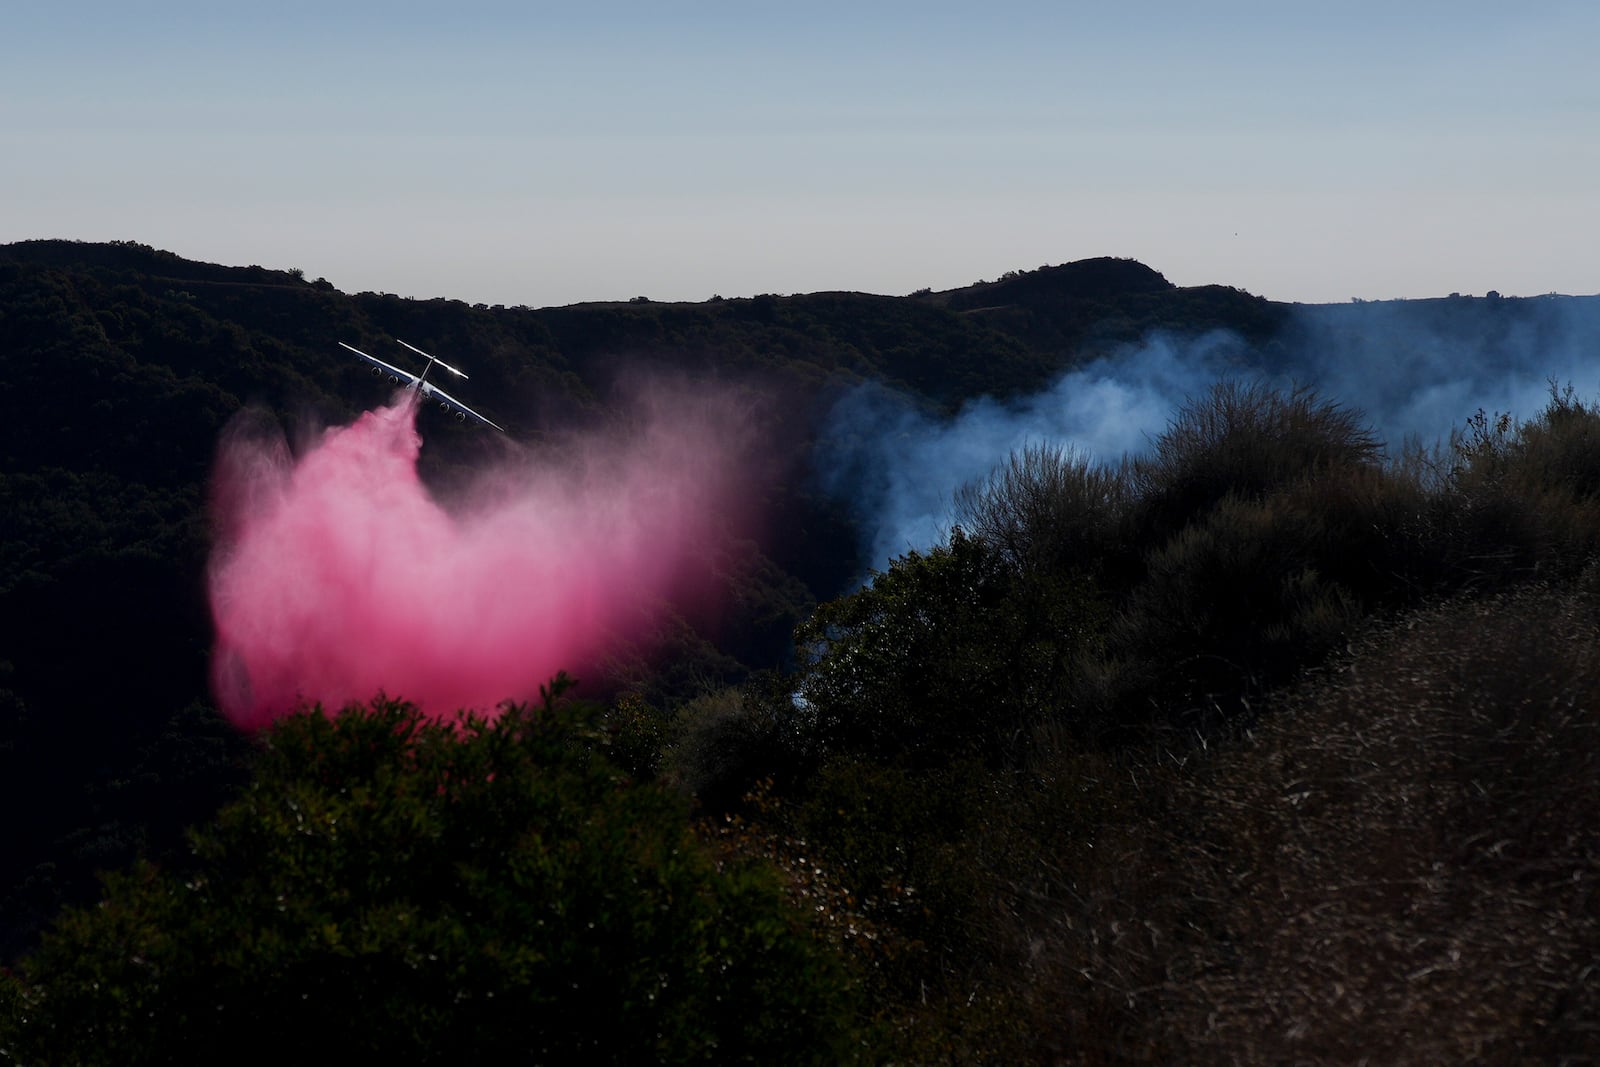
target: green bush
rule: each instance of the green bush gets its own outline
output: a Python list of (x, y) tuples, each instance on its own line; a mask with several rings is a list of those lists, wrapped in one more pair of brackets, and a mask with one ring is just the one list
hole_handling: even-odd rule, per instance
[(810, 764), (814, 739), (807, 737), (787, 689), (776, 676), (761, 675), (739, 688), (723, 688), (687, 702), (678, 712), (672, 731), (673, 740), (664, 754), (665, 777), (698, 799), (707, 809), (721, 811), (735, 807), (759, 782), (774, 780), (790, 785)]
[(1413, 478), (1378, 467), (1328, 470), (1253, 498), (1231, 494), (1146, 554), (1143, 578), (1128, 591), (1107, 646), (1148, 666), (1123, 700), (1124, 707), (1159, 707), (1169, 719), (1173, 712), (1228, 711), (1238, 699), (1282, 682), (1345, 642), (1373, 613), (1405, 606), (1438, 589), (1441, 578), (1427, 496)]
[(1053, 713), (1098, 609), (1088, 585), (1068, 578), (1051, 582), (1018, 581), (987, 543), (956, 529), (945, 545), (899, 557), (866, 588), (820, 607), (795, 633), (800, 657), (797, 717), (824, 754), (850, 754), (929, 765), (967, 756), (1004, 760), (1036, 717)]
[(147, 865), (110, 877), (100, 906), (66, 913), (25, 968), (20, 1008), (13, 1000), (7, 1045), (21, 1062), (82, 1063), (205, 1062), (831, 1062), (850, 1057), (845, 989), (836, 955), (813, 939), (783, 900), (769, 869), (714, 863), (690, 835), (682, 801), (662, 789), (635, 786), (596, 753), (592, 718), (576, 709), (509, 707), (494, 721), (431, 722), (405, 703), (379, 702), (330, 717), (319, 710), (286, 718), (272, 730), (255, 781), (244, 796), (193, 835), (193, 870), (172, 874)]
[(1250, 502), (1228, 497), (1202, 522), (1190, 525), (1149, 556), (1147, 579), (1136, 589), (1120, 621), (1114, 643), (1160, 666), (1162, 700), (1169, 713), (1192, 708), (1226, 708), (1237, 696), (1283, 677), (1301, 658), (1325, 652), (1359, 613), (1350, 591), (1318, 570), (1318, 553), (1304, 540), (1307, 530), (1281, 502)]

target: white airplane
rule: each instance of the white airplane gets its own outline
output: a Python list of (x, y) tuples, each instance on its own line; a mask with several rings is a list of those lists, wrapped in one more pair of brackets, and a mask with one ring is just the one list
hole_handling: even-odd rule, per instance
[(441, 410), (454, 414), (457, 420), (463, 422), (470, 417), (498, 431), (505, 432), (502, 428), (436, 386), (426, 381), (428, 374), (435, 365), (464, 379), (468, 378), (464, 372), (397, 338), (397, 342), (427, 360), (427, 365), (421, 375), (414, 375), (366, 353), (342, 341), (338, 343), (370, 364), (374, 375), (380, 377), (387, 375), (392, 384), (417, 391), (424, 402), (436, 402)]

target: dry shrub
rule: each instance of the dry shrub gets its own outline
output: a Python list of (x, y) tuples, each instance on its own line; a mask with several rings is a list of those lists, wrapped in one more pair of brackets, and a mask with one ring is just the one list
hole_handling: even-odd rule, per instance
[(1154, 444), (1152, 455), (1133, 464), (1131, 475), (1141, 500), (1143, 527), (1156, 541), (1202, 515), (1228, 496), (1250, 500), (1333, 469), (1379, 466), (1383, 446), (1363, 423), (1361, 413), (1300, 388), (1282, 392), (1260, 384), (1223, 383), (1183, 405)]
[(1453, 437), (1452, 446), (1457, 460), (1453, 478), (1458, 486), (1468, 492), (1490, 486), (1511, 486), (1521, 490), (1555, 490), (1575, 498), (1600, 496), (1600, 408), (1578, 399), (1570, 386), (1560, 390), (1552, 382), (1549, 403), (1534, 419), (1519, 423), (1504, 413), (1491, 416), (1480, 408)]
[[(1600, 613), (1591, 594), (1538, 589), (1429, 608), (1362, 640), (1355, 652), (1279, 700), (1253, 732), (1208, 749), (1089, 751), (1043, 737), (1030, 779), (987, 825), (979, 853), (989, 874), (988, 937), (996, 972), (1011, 974), (1005, 999), (1031, 1037), (1012, 1056), (1040, 1063), (1578, 1063), (1600, 1057), (1600, 744)], [(1600, 589), (1600, 565), (1583, 588)]]
[(1594, 893), (1600, 873), (1600, 628), (1575, 597), (1528, 590), (1425, 612), (1368, 641), (1340, 672), (1300, 691), (1250, 748), (1223, 761), (1197, 801), (1213, 815), (1188, 852), (1193, 891), (1215, 901), (1213, 936), (1192, 943), (1172, 971), (1189, 977), (1171, 988), (1166, 1033), (1196, 1061), (1361, 1063), (1578, 1062), (1600, 1054), (1600, 907)]
[(1536, 418), (1518, 423), (1505, 414), (1491, 417), (1480, 409), (1451, 440), (1455, 461), (1442, 499), (1440, 547), (1467, 582), (1486, 587), (1531, 577), (1572, 577), (1600, 548), (1600, 408), (1577, 399), (1570, 387), (1562, 391), (1552, 384), (1550, 402)]
[(1043, 443), (1028, 445), (1014, 453), (985, 480), (963, 486), (956, 494), (954, 508), (956, 522), (969, 534), (985, 541), (1010, 565), (1025, 574), (1092, 567), (1108, 554), (1119, 552), (1133, 491), (1125, 468), (1103, 466), (1070, 448)]
[(1018, 792), (1007, 809), (1010, 817), (989, 823), (982, 853), (991, 876), (988, 925), (991, 959), (1010, 975), (1008, 1003), (1029, 1036), (1004, 1062), (1092, 1064), (1172, 1062), (1176, 1050), (1162, 1016), (1167, 991), (1178, 979), (1181, 943), (1205, 925), (1205, 904), (1192, 892), (1182, 855), (1187, 817), (1182, 763), (1157, 750), (1072, 751), (1070, 739), (1057, 748), (1042, 738), (1042, 748), (1056, 750), (1041, 758), (1032, 789)]

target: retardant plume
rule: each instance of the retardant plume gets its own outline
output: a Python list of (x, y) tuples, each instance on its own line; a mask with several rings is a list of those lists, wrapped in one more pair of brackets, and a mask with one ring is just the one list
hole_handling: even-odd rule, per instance
[(617, 423), (559, 450), (495, 465), (448, 512), (429, 492), (416, 471), (420, 446), (413, 393), (326, 434), (296, 458), (276, 425), (249, 413), (235, 419), (221, 445), (213, 482), (218, 538), (208, 578), (216, 635), (212, 678), (219, 704), (235, 724), (255, 729), (304, 700), (337, 707), (385, 691), (441, 715), (466, 707), (490, 711), (505, 699), (527, 699), (560, 670), (584, 672), (603, 659), (614, 642), (641, 640), (669, 603), (706, 595), (715, 546), (737, 528), (739, 491), (735, 457), (747, 440), (747, 425), (730, 401), (657, 388)]

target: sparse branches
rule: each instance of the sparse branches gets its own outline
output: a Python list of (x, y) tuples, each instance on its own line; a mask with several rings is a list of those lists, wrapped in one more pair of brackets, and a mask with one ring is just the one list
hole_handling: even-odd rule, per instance
[(1341, 468), (1374, 468), (1381, 463), (1384, 448), (1355, 409), (1320, 398), (1308, 387), (1279, 392), (1264, 385), (1223, 382), (1181, 408), (1155, 443), (1153, 455), (1134, 464), (1131, 473), (1149, 520), (1158, 533), (1174, 531), (1230, 495), (1255, 498), (1321, 472)]
[(1115, 544), (1132, 497), (1125, 469), (1103, 467), (1067, 446), (1036, 442), (1014, 453), (984, 481), (966, 484), (957, 491), (953, 508), (957, 523), (972, 536), (982, 539), (1018, 571), (1035, 572), (1088, 567)]

